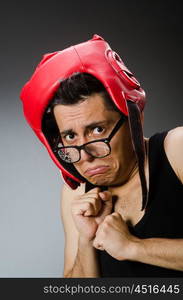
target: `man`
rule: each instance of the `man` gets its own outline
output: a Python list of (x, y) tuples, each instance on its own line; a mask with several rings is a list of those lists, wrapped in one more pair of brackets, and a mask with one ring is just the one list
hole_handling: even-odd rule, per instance
[(24, 105), (24, 113), (29, 123), (39, 138), (46, 147), (51, 157), (61, 170), (66, 182), (63, 189), (61, 200), (61, 211), (65, 234), (65, 254), (64, 277), (136, 277), (140, 276), (175, 277), (183, 275), (183, 231), (181, 221), (181, 216), (183, 205), (182, 199), (183, 165), (182, 151), (183, 145), (183, 128), (179, 127), (167, 132), (155, 135), (148, 139), (143, 137), (142, 129), (145, 94), (140, 85), (118, 56), (101, 37), (95, 35), (92, 40), (45, 56), (37, 68), (33, 76), (24, 88), (21, 95)]

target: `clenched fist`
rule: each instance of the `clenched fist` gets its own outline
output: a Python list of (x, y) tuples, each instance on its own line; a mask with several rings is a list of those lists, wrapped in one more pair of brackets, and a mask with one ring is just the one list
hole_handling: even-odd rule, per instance
[(135, 242), (136, 244), (139, 240), (138, 238), (134, 236), (130, 233), (127, 225), (119, 213), (115, 212), (113, 212), (113, 213), (105, 217), (104, 221), (99, 225), (97, 230), (96, 232), (96, 236), (93, 242), (93, 246), (98, 249), (107, 251), (110, 255), (119, 260), (121, 260), (130, 259), (133, 253)]
[(103, 221), (105, 217), (111, 213), (112, 209), (112, 197), (111, 192), (107, 191), (100, 192), (100, 188), (97, 187), (82, 195), (78, 196), (72, 201), (71, 206), (72, 216), (75, 223), (77, 229), (81, 237), (82, 237), (86, 240), (91, 241), (94, 237), (99, 224)]

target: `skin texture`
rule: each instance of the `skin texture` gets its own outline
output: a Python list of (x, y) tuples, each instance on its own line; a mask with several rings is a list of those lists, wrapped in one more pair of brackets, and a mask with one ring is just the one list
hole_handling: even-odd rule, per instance
[[(128, 226), (128, 222), (135, 225), (145, 213), (140, 211), (141, 205), (141, 189), (139, 175), (135, 155), (131, 141), (129, 126), (127, 120), (113, 138), (110, 143), (112, 150), (110, 155), (104, 158), (93, 158), (82, 150), (81, 153), (81, 160), (74, 164), (80, 174), (94, 184), (109, 186), (108, 191), (101, 192), (99, 188), (93, 189), (86, 193), (82, 192), (64, 190), (62, 197), (62, 216), (66, 237), (64, 277), (100, 277), (100, 270), (97, 262), (96, 249), (105, 250), (114, 258), (120, 260), (132, 260), (172, 269), (183, 271), (183, 239), (162, 239), (158, 238), (140, 239), (132, 235), (129, 231)], [(84, 101), (76, 104), (67, 106), (61, 105), (57, 105), (54, 109), (55, 117), (60, 131), (64, 131), (70, 129), (74, 132), (61, 137), (64, 145), (81, 145), (93, 140), (107, 137), (114, 127), (120, 117), (117, 112), (106, 110), (101, 94), (93, 94)], [(182, 158), (183, 140), (183, 128), (179, 127), (169, 132), (165, 140), (164, 145), (167, 157), (180, 181), (183, 182), (183, 162)], [(104, 173), (89, 175), (85, 173), (88, 168), (102, 166), (108, 166)], [(108, 121), (104, 124), (91, 129), (86, 129), (86, 126), (97, 121)], [(148, 184), (148, 160), (145, 163), (145, 172)], [(117, 201), (113, 203), (113, 196), (117, 196)], [(143, 123), (143, 114), (141, 118)], [(143, 138), (148, 142), (148, 139)]]
[[(72, 128), (77, 134), (75, 137), (67, 136), (67, 138), (61, 137), (65, 146), (74, 145), (81, 145), (93, 140), (107, 137), (121, 116), (116, 112), (107, 110), (104, 105), (103, 98), (98, 94), (96, 94), (91, 96), (86, 100), (78, 104), (70, 106), (57, 105), (54, 109), (54, 111), (57, 123), (61, 131)], [(80, 174), (92, 183), (100, 185), (120, 185), (129, 180), (129, 176), (133, 169), (137, 168), (135, 155), (131, 141), (131, 140), (128, 122), (126, 121), (112, 139), (110, 143), (112, 150), (111, 154), (104, 158), (93, 158), (84, 151), (81, 151), (81, 160), (74, 165)], [(100, 121), (104, 120), (108, 122), (101, 133), (98, 129), (85, 131), (85, 126), (96, 121)], [(95, 167), (101, 165), (108, 166), (108, 170), (103, 174), (99, 174), (92, 176), (84, 173), (87, 169)], [(63, 114), (65, 118), (62, 118)]]

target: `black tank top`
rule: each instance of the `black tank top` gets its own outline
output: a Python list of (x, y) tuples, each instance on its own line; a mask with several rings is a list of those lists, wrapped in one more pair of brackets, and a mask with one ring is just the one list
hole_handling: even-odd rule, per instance
[[(149, 192), (148, 205), (145, 213), (141, 220), (134, 226), (128, 228), (133, 235), (143, 239), (148, 238), (183, 238), (183, 186), (171, 166), (168, 160), (165, 152), (163, 143), (168, 131), (160, 133), (158, 133), (152, 136), (149, 140)], [(105, 251), (97, 250), (99, 264), (101, 272), (101, 277), (183, 277), (183, 272), (160, 267), (133, 261), (119, 261), (114, 258)], [(93, 186), (86, 185), (86, 192)]]

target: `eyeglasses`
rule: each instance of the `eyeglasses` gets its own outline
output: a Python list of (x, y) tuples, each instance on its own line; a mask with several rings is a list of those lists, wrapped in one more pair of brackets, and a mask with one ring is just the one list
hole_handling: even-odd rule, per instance
[(58, 154), (58, 155), (61, 159), (67, 163), (74, 163), (78, 162), (81, 158), (81, 151), (82, 149), (91, 156), (95, 158), (102, 158), (107, 156), (111, 153), (111, 149), (110, 142), (112, 138), (116, 133), (125, 121), (126, 120), (126, 116), (122, 115), (122, 116), (117, 123), (108, 137), (109, 138), (105, 138), (91, 141), (79, 146), (59, 146), (59, 142), (58, 144), (53, 151)]

